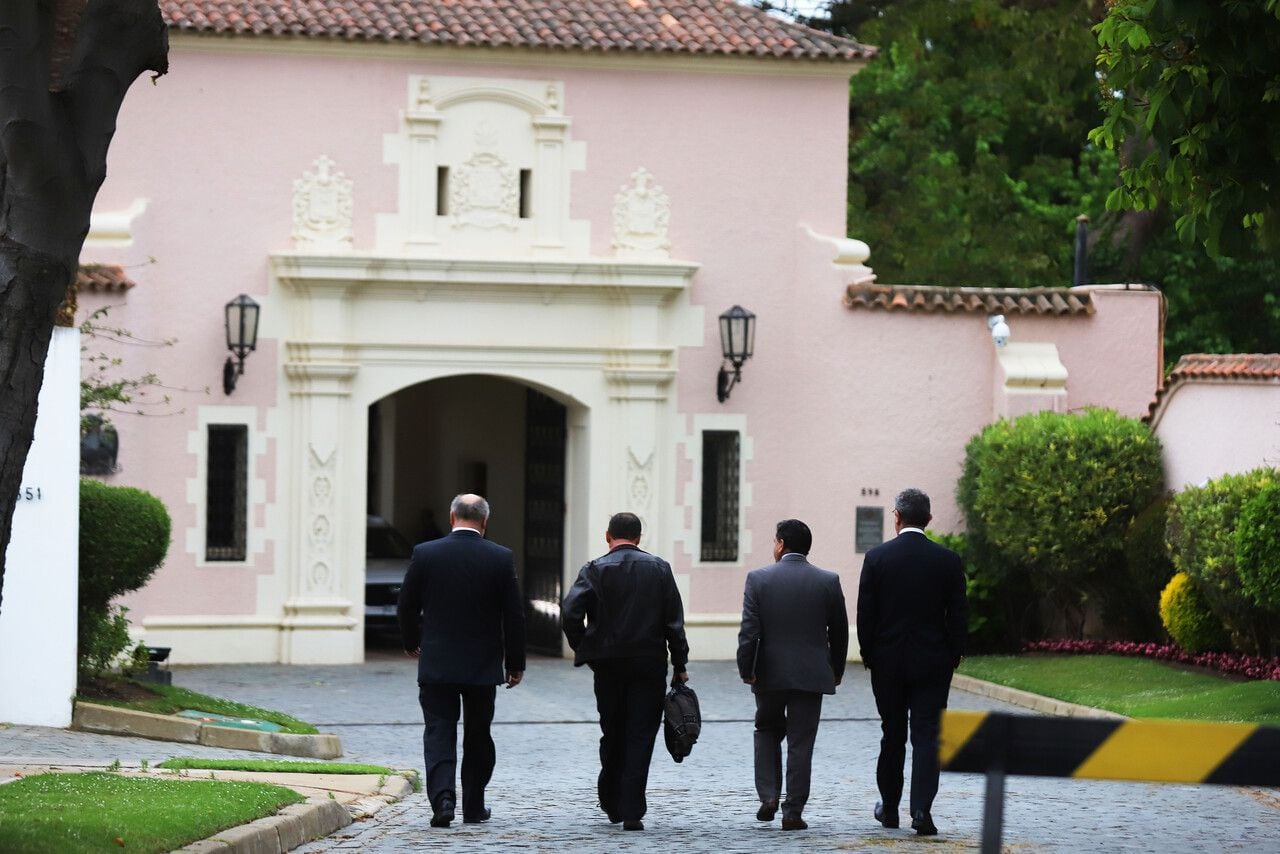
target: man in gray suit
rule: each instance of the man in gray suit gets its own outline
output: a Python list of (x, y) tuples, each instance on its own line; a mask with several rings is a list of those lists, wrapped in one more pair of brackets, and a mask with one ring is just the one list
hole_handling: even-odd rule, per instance
[(747, 576), (737, 658), (741, 679), (752, 686), (757, 706), (754, 740), (755, 785), (761, 802), (756, 819), (771, 822), (779, 807), (783, 779), (781, 741), (787, 739), (786, 800), (782, 802), (782, 830), (799, 830), (808, 827), (801, 815), (809, 795), (812, 753), (819, 723), (823, 694), (833, 694), (844, 673), (848, 642), (848, 618), (839, 578), (835, 573), (815, 567), (806, 560), (813, 539), (809, 527), (800, 520), (790, 519), (777, 523), (773, 565), (752, 571)]

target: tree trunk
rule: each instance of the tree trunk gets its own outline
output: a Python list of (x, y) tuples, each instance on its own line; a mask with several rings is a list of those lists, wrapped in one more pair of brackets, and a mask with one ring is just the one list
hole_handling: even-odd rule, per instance
[(56, 311), (75, 272), (97, 192), (105, 178), (107, 152), (126, 91), (143, 71), (167, 72), (167, 32), (156, 0), (0, 0), (0, 604), (12, 520), (37, 415), (37, 402)]

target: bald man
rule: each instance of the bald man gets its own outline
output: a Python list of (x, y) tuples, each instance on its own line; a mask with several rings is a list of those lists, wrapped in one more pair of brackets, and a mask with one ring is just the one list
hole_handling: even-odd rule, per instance
[(456, 733), (460, 714), (464, 725), (463, 756), (461, 772), (463, 823), (480, 823), (492, 815), (485, 802), (485, 790), (497, 759), (490, 729), (494, 713), (497, 683), (511, 688), (520, 683), (525, 667), (524, 613), (511, 550), (483, 538), (491, 508), (483, 497), (467, 493), (454, 498), (450, 510), (451, 534), (415, 546), (399, 597), (398, 616), (406, 655), (419, 659), (419, 697), (424, 717), (424, 749), (426, 790), (432, 807), (431, 827), (447, 827), (455, 819), (457, 754)]

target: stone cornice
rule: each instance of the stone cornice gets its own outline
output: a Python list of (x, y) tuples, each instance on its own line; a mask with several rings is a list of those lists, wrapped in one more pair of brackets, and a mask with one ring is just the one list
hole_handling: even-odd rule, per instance
[(511, 259), (389, 256), (370, 254), (314, 254), (298, 252), (278, 252), (269, 257), (274, 276), (287, 287), (306, 292), (329, 289), (348, 291), (354, 287), (363, 294), (387, 291), (394, 294), (460, 288), (534, 295), (562, 292), (602, 292), (616, 297), (620, 290), (639, 297), (646, 293), (666, 299), (687, 290), (700, 265), (694, 263), (671, 261), (593, 258), (583, 259), (516, 258)]

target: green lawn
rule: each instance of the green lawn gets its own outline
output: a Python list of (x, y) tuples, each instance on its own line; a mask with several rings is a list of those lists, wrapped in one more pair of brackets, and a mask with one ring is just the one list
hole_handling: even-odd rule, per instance
[(1212, 720), (1280, 725), (1280, 681), (1235, 681), (1205, 673), (1193, 672), (1153, 660), (1105, 655), (1025, 655), (967, 657), (958, 672), (976, 678), (1075, 703), (1111, 710), (1132, 717)]
[(305, 800), (295, 792), (278, 786), (243, 782), (222, 782), (125, 777), (107, 773), (47, 774), (28, 777), (0, 786), (0, 852), (56, 852), (67, 854), (123, 850), (134, 852), (166, 852), (207, 837), (223, 829), (273, 814), (282, 807)]
[(101, 699), (89, 696), (77, 698), (88, 702), (162, 714), (173, 714), (186, 709), (190, 709), (237, 717), (251, 718), (273, 722), (282, 726), (284, 732), (298, 734), (313, 734), (319, 731), (313, 726), (283, 713), (206, 695), (171, 685), (149, 684), (145, 687), (152, 689), (157, 694), (154, 698), (123, 700)]

